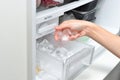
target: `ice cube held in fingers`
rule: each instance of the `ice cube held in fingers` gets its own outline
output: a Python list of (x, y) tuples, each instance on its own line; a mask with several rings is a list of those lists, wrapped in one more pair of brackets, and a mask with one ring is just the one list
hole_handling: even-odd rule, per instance
[(71, 34), (72, 34), (70, 30), (71, 29), (66, 29), (62, 31), (56, 31), (55, 34), (55, 39), (59, 41), (68, 41)]

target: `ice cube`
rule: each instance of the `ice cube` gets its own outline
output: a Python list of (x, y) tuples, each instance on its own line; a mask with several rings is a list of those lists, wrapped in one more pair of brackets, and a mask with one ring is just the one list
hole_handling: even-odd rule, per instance
[(46, 39), (43, 40), (43, 41), (39, 43), (39, 50), (41, 51), (45, 51), (50, 53), (54, 50), (54, 46)]
[(66, 59), (67, 55), (67, 51), (68, 52), (65, 48), (61, 47), (57, 47), (59, 48), (56, 48), (52, 54), (52, 55), (56, 57), (56, 58), (63, 59), (63, 60)]

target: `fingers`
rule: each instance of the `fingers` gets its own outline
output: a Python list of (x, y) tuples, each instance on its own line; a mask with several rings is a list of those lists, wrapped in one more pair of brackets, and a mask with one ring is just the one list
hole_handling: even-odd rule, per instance
[[(75, 39), (82, 36), (85, 36), (86, 35), (86, 32), (85, 31), (80, 31), (78, 32), (78, 31), (71, 31), (70, 29), (63, 29), (62, 31), (60, 27), (60, 30), (57, 28), (58, 30), (56, 30), (54, 36), (55, 37), (55, 40), (59, 41), (62, 38), (63, 35), (66, 35), (69, 36), (69, 39), (68, 40), (73, 40)], [(61, 31), (60, 30), (61, 30)]]
[(69, 37), (69, 40), (73, 40), (78, 38), (80, 35), (81, 34), (75, 34), (77, 35), (73, 35)]
[(57, 41), (61, 40), (63, 36), (69, 36), (68, 40), (73, 40), (78, 38), (79, 37), (87, 35), (86, 34), (86, 32), (84, 31), (82, 31), (78, 33), (70, 34), (67, 32), (67, 35), (66, 32), (62, 32), (56, 31), (54, 35), (55, 40)]
[(69, 40), (74, 40), (78, 38), (79, 37), (85, 36), (86, 34), (86, 32), (84, 31), (82, 31), (74, 35), (71, 35), (69, 38)]
[(58, 41), (59, 41), (63, 34), (61, 31), (55, 31), (54, 36), (55, 40)]
[(54, 34), (54, 38), (57, 42), (59, 39), (59, 38), (56, 32)]

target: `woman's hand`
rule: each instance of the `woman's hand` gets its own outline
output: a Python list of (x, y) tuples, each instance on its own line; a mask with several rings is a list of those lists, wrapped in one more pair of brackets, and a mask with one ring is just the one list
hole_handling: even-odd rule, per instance
[(96, 41), (102, 45), (107, 49), (113, 53), (115, 55), (120, 58), (120, 36), (113, 34), (101, 27), (93, 23), (87, 21), (77, 20), (70, 20), (63, 22), (63, 23), (56, 27), (55, 38), (57, 40), (59, 40), (60, 39), (57, 33), (57, 32), (61, 31), (59, 32), (62, 32), (66, 34), (67, 32), (67, 38), (68, 36), (70, 40), (73, 40), (81, 36), (84, 36), (85, 35), (92, 38), (92, 39)]
[[(64, 32), (65, 30), (69, 30), (70, 32), (68, 32), (68, 35), (69, 35), (69, 40), (73, 40), (81, 36), (85, 36), (85, 35), (88, 35), (86, 34), (86, 30), (85, 30), (89, 26), (95, 25), (92, 23), (87, 21), (83, 21), (83, 20), (68, 20), (68, 21), (65, 21), (55, 28), (55, 38), (56, 40), (59, 40), (59, 36), (58, 36), (57, 32)], [(71, 32), (71, 33), (70, 33)]]

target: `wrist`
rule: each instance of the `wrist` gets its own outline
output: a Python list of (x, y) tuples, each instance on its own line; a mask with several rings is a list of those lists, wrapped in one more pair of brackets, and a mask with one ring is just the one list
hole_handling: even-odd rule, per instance
[(89, 22), (91, 23), (87, 24), (85, 28), (83, 29), (85, 33), (85, 36), (91, 37), (96, 34), (96, 33), (98, 26), (93, 23)]

